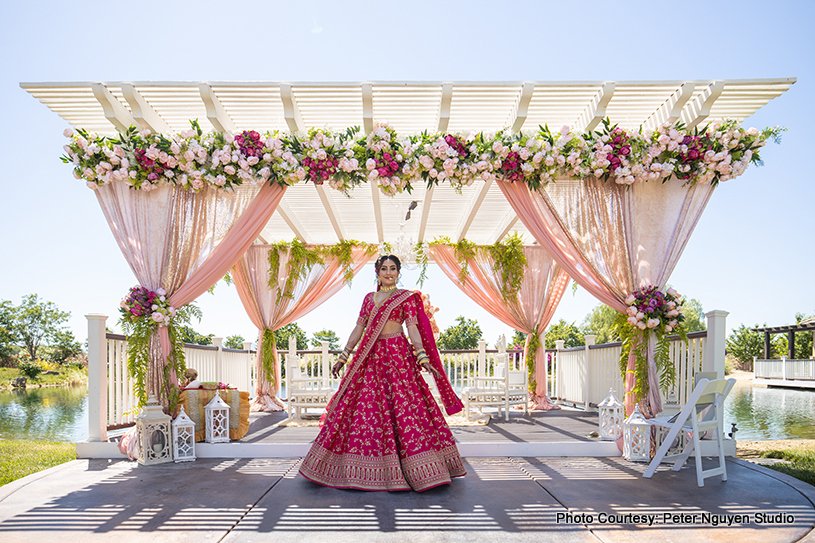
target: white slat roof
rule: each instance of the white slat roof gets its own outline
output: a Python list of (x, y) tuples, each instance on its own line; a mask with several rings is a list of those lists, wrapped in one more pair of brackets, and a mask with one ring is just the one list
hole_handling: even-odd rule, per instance
[[(131, 124), (161, 132), (187, 130), (191, 119), (197, 119), (204, 130), (240, 131), (244, 129), (302, 131), (310, 127), (342, 129), (355, 125), (369, 131), (376, 121), (386, 121), (400, 133), (494, 131), (504, 128), (532, 131), (547, 123), (554, 131), (566, 124), (580, 130), (594, 129), (605, 116), (625, 128), (652, 127), (666, 121), (680, 120), (690, 127), (727, 119), (744, 120), (796, 82), (795, 78), (744, 80), (537, 82), (182, 82), (62, 82), (20, 83), (23, 88), (73, 126), (108, 135)], [(289, 188), (281, 205), (262, 233), (264, 241), (289, 240), (296, 235), (311, 243), (334, 243), (340, 238), (372, 242), (395, 241), (411, 200), (418, 203), (404, 229), (412, 239), (430, 241), (437, 237), (465, 238), (480, 244), (493, 243), (511, 231), (523, 233), (526, 243), (534, 242), (495, 185), (478, 181), (458, 194), (446, 183), (428, 192), (419, 181), (412, 193), (389, 197), (373, 194), (369, 186), (358, 187), (351, 198), (328, 188), (302, 183)]]

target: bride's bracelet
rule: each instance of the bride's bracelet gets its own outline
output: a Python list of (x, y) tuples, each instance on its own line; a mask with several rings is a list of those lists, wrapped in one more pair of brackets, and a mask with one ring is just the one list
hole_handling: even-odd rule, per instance
[(348, 359), (352, 353), (353, 352), (347, 348), (349, 347), (345, 347), (341, 353), (339, 354), (338, 359), (344, 364), (348, 363)]

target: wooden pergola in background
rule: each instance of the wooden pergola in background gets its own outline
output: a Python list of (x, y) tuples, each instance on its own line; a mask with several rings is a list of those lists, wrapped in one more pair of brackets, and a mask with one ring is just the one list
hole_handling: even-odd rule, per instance
[[(772, 327), (762, 327), (752, 329), (755, 331), (764, 333), (764, 359), (770, 359), (770, 341), (771, 335), (782, 333), (786, 333), (788, 337), (788, 359), (795, 359), (795, 332), (813, 331), (815, 335), (815, 318), (811, 318), (796, 324)], [(814, 340), (812, 357), (815, 358), (815, 342)]]

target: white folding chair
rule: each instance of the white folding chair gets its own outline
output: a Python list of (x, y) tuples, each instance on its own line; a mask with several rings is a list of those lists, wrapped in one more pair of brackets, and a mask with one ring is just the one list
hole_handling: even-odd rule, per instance
[(528, 415), (528, 373), (525, 367), (515, 370), (509, 368), (509, 356), (506, 352), (497, 355), (493, 376), (479, 376), (472, 378), (473, 382), (477, 383), (477, 387), (465, 388), (462, 392), (462, 396), (465, 406), (467, 420), (470, 420), (470, 406), (477, 407), (481, 410), (485, 406), (497, 406), (499, 416), (503, 407), (505, 421), (509, 421), (510, 405), (524, 405), (524, 415)]
[[(647, 478), (652, 477), (660, 463), (665, 459), (669, 461), (676, 458), (672, 470), (677, 472), (688, 459), (691, 452), (695, 454), (698, 487), (704, 486), (704, 479), (716, 475), (721, 475), (723, 481), (727, 480), (725, 460), (722, 443), (723, 435), (722, 404), (735, 383), (735, 379), (726, 379), (710, 380), (703, 378), (698, 381), (681, 412), (671, 417), (657, 417), (648, 420), (649, 424), (670, 429), (643, 476)], [(718, 447), (719, 467), (707, 470), (703, 470), (700, 447), (702, 432), (713, 431), (716, 437)], [(681, 453), (671, 456), (665, 456), (680, 432), (692, 433), (692, 438)]]
[(327, 363), (323, 362), (322, 375), (310, 377), (302, 374), (300, 363), (300, 357), (296, 355), (287, 355), (286, 360), (287, 376), (288, 414), (290, 419), (294, 413), (298, 419), (302, 416), (302, 410), (312, 408), (324, 409), (329, 403), (335, 391), (329, 384)]

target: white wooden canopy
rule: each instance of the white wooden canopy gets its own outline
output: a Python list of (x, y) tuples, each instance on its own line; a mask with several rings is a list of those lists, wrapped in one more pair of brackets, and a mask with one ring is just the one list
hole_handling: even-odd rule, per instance
[[(727, 119), (744, 120), (796, 82), (795, 78), (772, 79), (625, 82), (316, 82), (65, 82), (21, 83), (22, 87), (73, 126), (100, 133), (113, 133), (132, 125), (163, 133), (187, 130), (191, 119), (197, 119), (204, 130), (237, 131), (246, 129), (302, 132), (311, 127), (340, 129), (355, 125), (371, 131), (375, 121), (386, 121), (400, 133), (495, 131), (504, 128), (532, 131), (545, 124), (555, 131), (565, 124), (581, 131), (595, 128), (605, 116), (625, 128), (652, 128), (665, 121), (681, 121), (690, 127)], [(494, 183), (479, 180), (460, 194), (446, 184), (427, 191), (419, 180), (412, 194), (385, 197), (372, 185), (358, 187), (350, 198), (327, 187), (303, 183), (291, 187), (261, 236), (263, 241), (289, 240), (296, 236), (309, 243), (330, 243), (351, 239), (376, 243), (395, 240), (404, 222), (406, 234), (415, 241), (429, 241), (439, 236), (449, 236), (454, 242), (466, 238), (478, 244), (492, 244), (514, 230), (520, 232), (528, 244), (534, 242)], [(412, 200), (418, 203), (407, 222), (404, 218)]]

